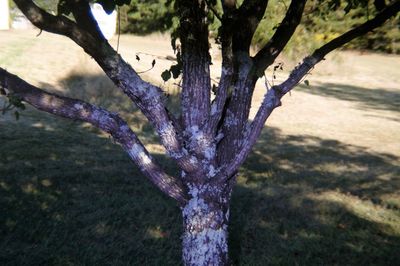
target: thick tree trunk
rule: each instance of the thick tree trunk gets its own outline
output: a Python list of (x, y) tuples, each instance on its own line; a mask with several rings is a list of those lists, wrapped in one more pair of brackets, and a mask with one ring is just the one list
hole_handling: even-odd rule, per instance
[(209, 265), (228, 265), (228, 236), (227, 229), (229, 214), (227, 201), (222, 192), (215, 187), (207, 185), (200, 185), (202, 186), (191, 187), (190, 192), (192, 197), (186, 206), (183, 207), (183, 221), (184, 225), (183, 242), (183, 261), (185, 265), (194, 265), (198, 266)]

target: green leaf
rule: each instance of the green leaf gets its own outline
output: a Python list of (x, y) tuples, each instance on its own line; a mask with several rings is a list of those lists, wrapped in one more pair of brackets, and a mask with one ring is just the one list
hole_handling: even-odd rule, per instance
[(217, 87), (214, 83), (212, 86), (212, 91), (215, 96), (217, 92)]
[(164, 70), (166, 71), (163, 71), (161, 75), (162, 79), (166, 82), (167, 81), (171, 78), (171, 72), (168, 70)]
[(25, 106), (22, 102), (22, 99), (15, 95), (11, 94), (7, 96), (10, 104), (13, 106), (14, 106), (22, 110), (25, 110)]
[(182, 67), (180, 64), (175, 64), (177, 65), (172, 65), (170, 68), (170, 72), (172, 72), (172, 75), (174, 79), (178, 78), (181, 73)]
[(310, 85), (308, 80), (304, 80), (304, 83), (307, 85), (305, 86), (309, 86)]

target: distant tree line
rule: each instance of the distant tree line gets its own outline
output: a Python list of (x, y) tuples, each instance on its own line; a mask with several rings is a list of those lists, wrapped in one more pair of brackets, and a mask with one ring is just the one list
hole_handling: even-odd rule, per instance
[[(375, 1), (354, 1), (354, 6), (342, 6), (348, 4), (341, 1), (327, 1), (309, 0), (306, 6), (306, 12), (295, 34), (284, 51), (286, 55), (292, 56), (310, 51), (345, 32), (346, 29), (359, 25), (375, 15), (376, 10), (373, 6)], [(121, 33), (130, 33), (144, 35), (156, 32), (166, 32), (173, 31), (179, 24), (174, 13), (174, 0), (132, 0), (130, 4), (119, 8)], [(400, 54), (400, 17), (398, 14), (397, 19), (390, 21), (381, 27), (347, 44), (344, 48), (363, 50), (371, 50), (389, 53)], [(252, 41), (254, 47), (263, 46), (275, 30), (285, 13), (291, 1), (285, 0), (270, 0), (268, 9)], [(38, 5), (50, 11), (57, 12), (57, 0), (35, 0)], [(217, 36), (220, 20), (210, 12), (210, 18), (213, 22), (210, 30)], [(217, 4), (221, 1), (209, 0), (210, 5), (217, 11), (221, 13), (221, 7)], [(10, 0), (12, 8), (15, 5)]]
[[(300, 52), (307, 52), (303, 49), (310, 51), (345, 32), (345, 30), (362, 23), (375, 15), (373, 5), (373, 1), (358, 1), (365, 4), (360, 4), (356, 7), (348, 7), (348, 12), (345, 6), (334, 6), (336, 1), (326, 2), (326, 1), (321, 4), (319, 0), (309, 0), (306, 8), (306, 12), (301, 23), (291, 41), (285, 50), (286, 54), (290, 56)], [(175, 27), (177, 23), (174, 19), (174, 0), (132, 0), (131, 5), (125, 6), (121, 9), (121, 30), (125, 33), (131, 33), (143, 35), (158, 31), (164, 32), (169, 31)], [(351, 49), (371, 50), (392, 53), (400, 54), (400, 17), (398, 16), (397, 20), (393, 20), (387, 23), (382, 27), (368, 34), (349, 43), (345, 47)], [(290, 1), (276, 0), (270, 0), (268, 9), (253, 39), (253, 46), (261, 46), (265, 43), (275, 30), (285, 13)], [(216, 34), (221, 22), (214, 16), (212, 16), (214, 23), (210, 26)], [(214, 7), (220, 11), (218, 4)], [(214, 1), (209, 1), (210, 5)], [(275, 15), (280, 13), (280, 17)], [(331, 9), (335, 9), (334, 13)]]

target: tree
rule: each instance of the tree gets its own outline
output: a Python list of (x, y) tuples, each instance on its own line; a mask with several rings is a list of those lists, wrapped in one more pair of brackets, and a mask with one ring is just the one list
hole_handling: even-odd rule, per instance
[[(169, 156), (177, 163), (182, 172), (174, 176), (168, 175), (157, 163), (125, 121), (117, 114), (86, 102), (53, 94), (29, 84), (17, 76), (0, 67), (0, 90), (14, 106), (23, 106), (22, 101), (40, 110), (59, 116), (87, 122), (113, 136), (147, 178), (164, 193), (174, 199), (181, 207), (184, 224), (183, 245), (183, 260), (186, 265), (228, 265), (227, 227), (229, 220), (229, 204), (232, 191), (239, 168), (249, 154), (268, 118), (274, 109), (281, 105), (281, 98), (290, 91), (330, 52), (380, 26), (389, 19), (395, 17), (400, 10), (400, 1), (393, 1), (387, 5), (382, 1), (377, 1), (377, 14), (372, 18), (328, 42), (303, 59), (284, 82), (268, 88), (263, 101), (254, 119), (249, 121), (249, 111), (253, 92), (256, 82), (273, 63), (290, 39), (300, 22), (305, 8), (306, 0), (291, 1), (285, 16), (267, 43), (252, 57), (249, 52), (253, 36), (266, 10), (268, 1), (245, 0), (240, 4), (233, 0), (222, 1), (222, 14), (215, 7), (216, 1), (196, 0), (175, 1), (174, 8), (180, 20), (179, 27), (173, 35), (180, 40), (181, 46), (172, 45), (177, 51), (178, 63), (169, 71), (163, 73), (164, 79), (182, 74), (181, 117), (176, 117), (166, 108), (163, 89), (141, 79), (137, 73), (110, 45), (100, 32), (96, 22), (90, 12), (89, 2), (85, 0), (59, 0), (58, 15), (50, 14), (30, 0), (14, 0), (17, 6), (35, 26), (43, 30), (68, 37), (85, 50), (100, 66), (107, 75), (140, 109), (155, 129)], [(221, 20), (218, 39), (221, 45), (222, 57), (221, 76), (217, 88), (211, 86), (208, 18), (212, 15)], [(122, 5), (125, 1), (101, 0), (101, 4), (110, 12), (117, 5)], [(369, 1), (348, 1), (348, 9)], [(341, 0), (328, 1), (334, 9), (340, 7)], [(211, 91), (215, 90), (215, 98), (211, 101)]]

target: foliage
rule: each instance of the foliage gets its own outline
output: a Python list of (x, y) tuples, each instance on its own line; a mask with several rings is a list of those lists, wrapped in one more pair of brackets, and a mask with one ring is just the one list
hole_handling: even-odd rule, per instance
[[(343, 33), (349, 29), (364, 22), (369, 18), (373, 17), (375, 9), (371, 1), (367, 6), (353, 4), (351, 10), (348, 3), (341, 1), (322, 1), (314, 0), (308, 2), (302, 21), (293, 37), (285, 49), (285, 53), (291, 57), (299, 53), (304, 54), (313, 50)], [(395, 20), (391, 20), (381, 27), (366, 35), (356, 39), (345, 46), (345, 48), (358, 49), (365, 49), (385, 52), (390, 53), (400, 53), (400, 32)], [(270, 0), (269, 7), (253, 39), (253, 43), (255, 47), (261, 46), (266, 43), (280, 22), (288, 5), (288, 1)], [(337, 2), (338, 6), (332, 6), (332, 2)]]
[[(309, 0), (303, 19), (291, 41), (285, 49), (285, 54), (291, 57), (297, 54), (304, 54), (316, 48), (327, 41), (331, 40), (350, 28), (363, 22), (374, 15), (376, 9), (373, 3), (381, 1), (355, 0), (328, 0)], [(174, 12), (174, 6), (175, 0), (97, 0), (107, 11), (111, 11), (120, 5), (121, 31), (125, 33), (131, 33), (142, 35), (160, 31), (160, 32), (173, 31), (178, 27), (178, 21)], [(356, 49), (363, 49), (400, 54), (400, 14), (396, 19), (391, 20), (381, 27), (347, 44), (345, 48)], [(266, 43), (272, 35), (283, 17), (291, 1), (285, 0), (270, 0), (266, 13), (253, 39), (253, 44), (256, 49)], [(69, 13), (68, 5), (66, 0), (34, 0), (38, 5), (50, 11), (65, 14)], [(212, 36), (216, 37), (220, 23), (210, 10), (210, 29)], [(219, 2), (214, 4), (216, 10), (221, 13), (221, 7)]]
[[(50, 12), (55, 13), (57, 10), (58, 0), (34, 0), (35, 3), (39, 6)], [(61, 3), (62, 0), (60, 0)]]
[[(332, 39), (350, 28), (363, 22), (374, 15), (375, 6), (372, 1), (345, 1), (333, 0), (329, 1), (317, 0), (312, 0), (307, 4), (305, 14), (302, 22), (285, 51), (289, 56), (300, 53), (304, 53), (311, 50)], [(174, 1), (160, 0), (142, 1), (144, 0), (135, 0), (127, 7), (122, 8), (121, 12), (123, 19), (121, 23), (123, 32), (129, 32), (137, 34), (147, 34), (156, 31), (166, 31), (177, 27), (177, 22), (174, 18), (172, 6)], [(345, 47), (355, 49), (367, 49), (391, 53), (400, 53), (400, 35), (399, 26), (397, 26), (398, 20), (391, 20), (382, 27), (374, 31), (363, 37), (356, 39)], [(265, 15), (253, 39), (253, 44), (255, 47), (262, 46), (271, 37), (284, 15), (291, 1), (271, 0)], [(216, 36), (220, 23), (210, 11), (212, 22), (210, 25), (211, 34)], [(221, 13), (221, 7), (215, 4), (215, 9)]]
[(141, 35), (146, 34), (157, 31), (166, 31), (174, 26), (174, 14), (172, 6), (168, 4), (166, 0), (152, 0), (148, 1), (144, 0), (132, 0), (129, 6), (125, 6), (120, 10), (121, 14), (121, 30), (124, 32), (129, 32)]

